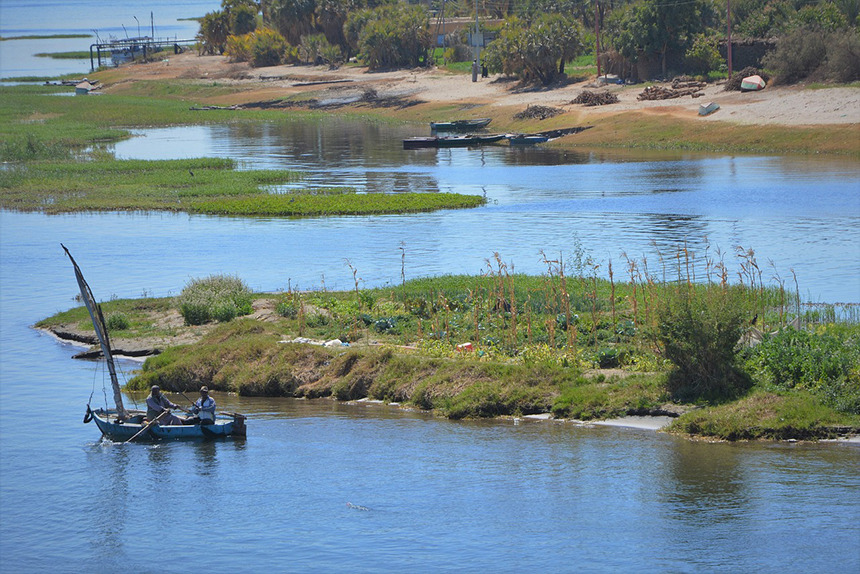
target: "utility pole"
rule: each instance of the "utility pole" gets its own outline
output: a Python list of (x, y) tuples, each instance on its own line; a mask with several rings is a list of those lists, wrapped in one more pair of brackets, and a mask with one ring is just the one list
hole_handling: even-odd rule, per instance
[(727, 36), (728, 34), (727, 48), (728, 79), (732, 79), (732, 46), (731, 23), (731, 15), (730, 0), (727, 0)]
[(479, 37), (479, 31), (478, 8), (478, 0), (475, 0), (475, 33), (473, 37), (473, 45), (474, 49), (473, 52), (474, 58), (472, 66), (472, 81), (476, 83), (478, 75), (480, 54)]
[(595, 56), (597, 67), (597, 73), (598, 79), (601, 75), (600, 54), (600, 47), (599, 24), (599, 11), (598, 9), (599, 5), (598, 0), (595, 0), (595, 33), (596, 39)]

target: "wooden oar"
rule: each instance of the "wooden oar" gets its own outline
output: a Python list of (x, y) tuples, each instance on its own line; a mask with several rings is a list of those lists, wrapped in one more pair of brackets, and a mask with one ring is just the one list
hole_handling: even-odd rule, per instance
[(158, 420), (169, 412), (166, 410), (160, 414), (152, 421), (151, 421), (143, 428), (134, 435), (123, 444), (126, 444), (132, 441), (140, 435), (151, 428)]

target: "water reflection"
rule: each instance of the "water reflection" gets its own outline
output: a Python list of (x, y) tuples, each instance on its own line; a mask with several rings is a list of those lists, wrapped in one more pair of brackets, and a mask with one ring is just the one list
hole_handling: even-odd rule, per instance
[[(562, 152), (549, 147), (518, 149), (497, 147), (403, 151), (400, 139), (414, 135), (415, 127), (349, 122), (333, 118), (318, 122), (287, 121), (275, 124), (237, 124), (154, 129), (114, 146), (118, 157), (147, 159), (208, 156), (237, 158), (248, 168), (294, 169), (305, 173), (304, 181), (279, 188), (348, 186), (364, 192), (438, 191), (485, 195), (488, 205), (475, 209), (402, 216), (323, 218), (289, 221), (267, 218), (264, 244), (279, 236), (284, 245), (301, 245), (315, 263), (348, 258), (357, 264), (368, 286), (399, 276), (399, 245), (406, 243), (412, 276), (478, 271), (495, 251), (523, 273), (543, 273), (539, 252), (570, 254), (579, 246), (601, 263), (605, 274), (608, 259), (619, 260), (623, 253), (655, 263), (685, 247), (700, 257), (721, 249), (731, 267), (736, 246), (755, 249), (760, 265), (773, 260), (775, 270), (785, 278), (794, 269), (803, 291), (816, 301), (860, 301), (860, 172), (856, 162), (837, 158), (726, 157), (642, 152)], [(299, 252), (284, 265), (312, 270), (320, 265), (305, 265)], [(212, 228), (227, 229), (223, 219), (212, 218)], [(248, 237), (249, 249), (257, 249), (256, 240)], [(325, 275), (337, 274), (329, 264)], [(314, 270), (315, 281), (324, 271)]]

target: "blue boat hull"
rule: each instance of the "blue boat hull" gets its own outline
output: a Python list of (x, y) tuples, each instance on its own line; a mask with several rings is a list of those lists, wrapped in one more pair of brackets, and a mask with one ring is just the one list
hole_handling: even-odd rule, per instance
[[(213, 425), (153, 425), (139, 436), (134, 441), (175, 440), (222, 438), (233, 436), (244, 436), (244, 418), (240, 426), (235, 417), (230, 419), (218, 418)], [(96, 424), (103, 435), (113, 441), (122, 442), (126, 441), (133, 437), (146, 426), (139, 417), (132, 417), (131, 422), (118, 423), (111, 419), (115, 412), (102, 409), (92, 410), (92, 419)]]

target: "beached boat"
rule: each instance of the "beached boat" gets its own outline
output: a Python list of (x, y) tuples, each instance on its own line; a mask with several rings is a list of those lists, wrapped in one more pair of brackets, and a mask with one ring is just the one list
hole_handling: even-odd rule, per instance
[(61, 244), (73, 267), (82, 298), (91, 318), (110, 376), (115, 408), (110, 410), (100, 408), (92, 409), (91, 405), (87, 403), (84, 424), (94, 420), (104, 436), (115, 441), (173, 439), (215, 438), (233, 436), (244, 437), (246, 433), (245, 416), (238, 413), (220, 413), (222, 418), (216, 417), (215, 424), (205, 425), (160, 425), (157, 420), (146, 421), (144, 411), (128, 410), (124, 407), (121, 390), (116, 373), (115, 365), (105, 321), (100, 307), (96, 302), (89, 286), (83, 277), (82, 272), (66, 247)]
[(701, 116), (706, 116), (711, 114), (715, 112), (720, 109), (720, 105), (714, 102), (709, 102), (711, 103), (701, 104), (699, 107), (698, 114)]
[(418, 137), (408, 138), (403, 140), (403, 149), (440, 148), (463, 147), (477, 146), (495, 143), (505, 138), (505, 134), (468, 134), (459, 136), (438, 136)]
[(756, 91), (764, 89), (766, 87), (766, 83), (762, 77), (758, 75), (754, 75), (743, 78), (741, 84), (741, 91)]
[(457, 132), (470, 131), (483, 128), (487, 126), (491, 122), (491, 118), (480, 118), (476, 119), (455, 120), (448, 122), (431, 122), (430, 125), (432, 131), (437, 132)]
[(549, 141), (549, 137), (545, 135), (535, 134), (508, 134), (506, 137), (511, 145), (533, 145)]

